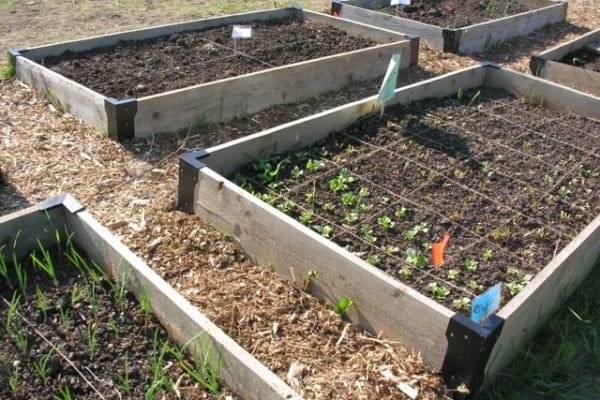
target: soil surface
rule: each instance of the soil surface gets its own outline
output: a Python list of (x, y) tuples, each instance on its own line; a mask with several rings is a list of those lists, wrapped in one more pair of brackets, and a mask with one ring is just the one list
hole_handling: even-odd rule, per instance
[[(38, 267), (33, 265), (29, 257), (20, 261), (26, 274), (25, 289), (21, 291), (13, 263), (8, 264), (8, 277), (0, 276), (0, 313), (3, 322), (0, 331), (0, 394), (2, 399), (63, 399), (67, 390), (74, 399), (119, 399), (161, 398), (166, 399), (178, 399), (175, 388), (187, 398), (215, 399), (231, 393), (225, 388), (219, 397), (201, 388), (184, 372), (175, 356), (163, 349), (178, 349), (169, 339), (166, 330), (159, 324), (149, 308), (143, 309), (133, 295), (97, 271), (96, 280), (81, 266), (85, 263), (93, 268), (83, 253), (76, 252), (83, 257), (77, 261), (79, 268), (67, 256), (76, 257), (70, 252), (59, 252), (55, 249), (49, 249), (56, 273), (56, 283)], [(40, 249), (32, 253), (45, 262)], [(10, 312), (10, 303), (16, 305), (14, 314)], [(192, 366), (193, 362), (185, 358), (187, 365)], [(4, 256), (13, 259), (5, 250)]]
[(159, 38), (140, 41), (128, 41), (115, 46), (95, 49), (79, 53), (67, 52), (60, 56), (46, 58), (39, 62), (61, 74), (107, 96), (118, 98), (140, 97), (249, 73), (261, 70), (373, 46), (377, 42), (361, 37), (351, 36), (346, 32), (327, 25), (322, 25), (294, 18), (267, 22), (256, 22), (252, 24), (252, 39), (232, 39), (232, 25), (198, 31), (182, 32)]
[(532, 10), (533, 8), (527, 7), (513, 0), (413, 0), (410, 6), (406, 5), (385, 7), (376, 10), (401, 17), (412, 19), (425, 23), (447, 28), (459, 28), (487, 21), (505, 17)]
[(560, 60), (560, 62), (571, 65), (591, 70), (591, 71), (600, 72), (600, 55), (584, 49), (579, 50), (568, 54)]
[[(600, 127), (597, 121), (556, 113), (522, 101), (501, 90), (483, 88), (459, 94), (453, 98), (427, 100), (411, 105), (387, 109), (384, 118), (368, 117), (333, 135), (318, 146), (261, 160), (243, 169), (235, 177), (236, 182), (247, 190), (347, 249), (440, 302), (457, 310), (464, 308), (463, 298), (471, 299), (497, 282), (505, 283), (505, 301), (512, 297), (600, 212)], [(440, 241), (446, 233), (450, 236), (443, 267), (439, 268), (432, 265), (431, 244)], [(573, 134), (566, 128), (570, 123), (579, 141), (572, 141)]]

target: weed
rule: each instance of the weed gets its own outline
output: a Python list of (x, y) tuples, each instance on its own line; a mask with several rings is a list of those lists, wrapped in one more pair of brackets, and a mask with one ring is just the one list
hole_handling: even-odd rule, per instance
[(379, 196), (378, 199), (379, 204), (382, 205), (387, 205), (389, 203), (390, 199), (389, 197), (383, 196)]
[(524, 285), (522, 283), (518, 282), (510, 282), (506, 284), (506, 287), (510, 295), (513, 296), (517, 295), (524, 287)]
[(50, 351), (41, 357), (40, 360), (33, 360), (33, 364), (34, 368), (44, 384), (46, 384), (48, 380), (47, 370), (49, 361), (55, 350), (54, 347), (51, 347)]
[(427, 252), (431, 250), (432, 248), (432, 244), (429, 242), (424, 242), (422, 245), (424, 251)]
[(14, 65), (10, 65), (3, 67), (1, 71), (2, 76), (6, 78), (13, 78), (11, 77), (15, 76), (16, 72)]
[[(83, 294), (79, 288), (80, 287), (76, 284), (72, 286), (71, 295), (71, 306), (72, 308), (76, 308), (77, 304), (79, 304), (83, 295)], [(36, 285), (36, 289), (37, 291), (37, 287)]]
[(353, 302), (350, 298), (346, 297), (342, 297), (334, 306), (333, 304), (333, 310), (336, 314), (341, 315), (345, 314), (350, 307), (352, 306)]
[(494, 241), (498, 242), (502, 242), (509, 238), (509, 237), (511, 233), (510, 228), (506, 226), (505, 226), (493, 230), (490, 234), (490, 236)]
[(565, 221), (570, 219), (571, 215), (563, 210), (561, 210), (559, 214), (559, 219)]
[(366, 187), (362, 187), (359, 191), (358, 195), (360, 196), (358, 197), (364, 198), (368, 197), (370, 194), (370, 192), (368, 188)]

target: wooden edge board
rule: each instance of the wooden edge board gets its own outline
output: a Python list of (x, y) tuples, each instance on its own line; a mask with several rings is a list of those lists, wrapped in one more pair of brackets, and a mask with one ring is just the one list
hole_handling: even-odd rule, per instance
[(542, 104), (552, 109), (556, 109), (569, 112), (574, 112), (583, 116), (598, 119), (600, 116), (600, 97), (596, 97), (537, 77), (505, 69), (490, 69), (485, 82), (492, 87), (503, 88), (521, 97), (528, 102), (533, 103)]
[(311, 294), (328, 304), (334, 304), (345, 296), (352, 299), (353, 305), (347, 314), (351, 321), (376, 335), (384, 332), (387, 337), (401, 341), (406, 347), (418, 349), (425, 361), (435, 368), (441, 368), (445, 357), (446, 329), (453, 312), (398, 281), (291, 218), (253, 196), (208, 168), (198, 170), (199, 175), (195, 190), (194, 213), (201, 216), (206, 222), (237, 237), (241, 246), (252, 259), (254, 263), (271, 265), (277, 272), (300, 285), (310, 270), (317, 270), (317, 276), (311, 283)]
[(595, 96), (600, 97), (600, 73), (589, 69), (550, 60), (543, 60), (543, 67), (539, 69), (537, 76), (539, 77), (570, 88), (576, 90), (586, 92)]
[[(557, 61), (563, 58), (565, 55), (581, 48), (588, 43), (600, 40), (600, 29), (592, 31), (567, 42), (560, 44), (540, 53), (533, 55), (543, 59)], [(531, 72), (535, 74), (536, 71), (532, 68)]]
[(498, 315), (505, 319), (505, 326), (494, 348), (486, 369), (486, 379), (488, 384), (512, 360), (561, 302), (565, 300), (591, 271), (596, 264), (600, 256), (600, 216), (598, 216), (574, 239), (541, 271), (534, 278), (524, 289), (499, 311)]
[[(377, 96), (373, 96), (347, 104), (339, 106), (329, 110), (250, 135), (207, 149), (208, 157), (203, 160), (210, 168), (225, 176), (232, 174), (243, 165), (274, 153), (281, 153), (294, 150), (314, 143), (324, 138), (330, 133), (341, 129), (350, 124), (362, 116), (379, 110), (380, 106), (377, 102)], [(406, 86), (396, 89), (394, 98), (387, 102), (387, 105), (404, 104), (430, 97), (447, 96), (455, 92), (460, 88), (464, 90), (482, 85), (489, 67), (478, 65)]]
[(180, 32), (210, 28), (216, 26), (237, 23), (247, 23), (256, 20), (267, 20), (284, 18), (302, 12), (299, 8), (293, 7), (287, 8), (263, 10), (236, 14), (225, 16), (183, 22), (172, 24), (168, 24), (113, 33), (95, 36), (83, 39), (74, 40), (24, 49), (24, 53), (29, 58), (35, 61), (38, 61), (46, 57), (59, 55), (67, 51), (79, 52), (89, 50), (94, 48), (111, 46), (123, 41), (148, 39)]
[(105, 97), (90, 89), (45, 67), (38, 64), (23, 56), (16, 56), (16, 75), (19, 80), (25, 83), (34, 89), (43, 93), (52, 103), (57, 110), (67, 112), (83, 120), (100, 131), (106, 134), (108, 127), (108, 122), (104, 106)]
[(223, 381), (236, 393), (247, 399), (299, 400), (302, 398), (279, 378), (242, 348), (178, 293), (91, 216), (88, 212), (80, 209), (73, 214), (60, 204), (56, 204), (47, 209), (43, 210), (36, 206), (0, 218), (0, 243), (13, 241), (16, 229), (22, 232), (17, 242), (20, 255), (37, 245), (36, 239), (41, 237), (45, 245), (50, 245), (53, 239), (52, 230), (43, 233), (43, 227), (55, 227), (61, 230), (67, 227), (78, 247), (100, 266), (108, 269), (116, 280), (127, 278), (129, 288), (137, 297), (142, 293), (148, 296), (153, 312), (168, 331), (170, 337), (181, 345), (197, 337), (195, 346), (189, 346), (190, 350), (202, 354), (209, 351), (216, 366), (220, 361), (219, 380)]
[(276, 104), (284, 104), (296, 102), (325, 92), (339, 89), (351, 82), (375, 79), (385, 74), (392, 54), (402, 54), (400, 69), (409, 67), (413, 58), (413, 44), (408, 39), (399, 42), (379, 45), (372, 47), (277, 67), (142, 98), (138, 100), (134, 126), (135, 136), (142, 137), (158, 132), (189, 128), (199, 120), (207, 122), (224, 122), (240, 116), (253, 114)]

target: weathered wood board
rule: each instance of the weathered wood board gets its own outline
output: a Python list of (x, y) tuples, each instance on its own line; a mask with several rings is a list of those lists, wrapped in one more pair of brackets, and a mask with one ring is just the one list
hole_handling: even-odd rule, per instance
[(584, 68), (559, 62), (563, 58), (570, 53), (580, 49), (585, 49), (595, 53), (600, 54), (600, 28), (568, 42), (554, 47), (546, 51), (532, 55), (530, 62), (530, 69), (533, 74), (541, 78), (549, 80), (571, 88), (595, 95), (600, 97), (600, 72), (598, 72)]
[(153, 312), (168, 331), (172, 338), (182, 345), (194, 338), (198, 338), (195, 346), (188, 346), (188, 350), (205, 353), (208, 348), (216, 364), (220, 360), (219, 378), (242, 398), (284, 400), (302, 398), (284, 382), (237, 344), (186, 300), (103, 227), (70, 196), (66, 194), (21, 211), (0, 217), (0, 244), (9, 244), (11, 248), (18, 231), (20, 231), (16, 247), (17, 254), (22, 256), (36, 246), (38, 238), (47, 246), (52, 244), (54, 239), (52, 235), (54, 227), (62, 229), (67, 228), (77, 246), (92, 260), (110, 272), (115, 279), (127, 279), (129, 289), (138, 296), (143, 293), (147, 296)]
[[(122, 141), (137, 137), (144, 137), (160, 132), (172, 132), (194, 126), (198, 121), (223, 122), (241, 116), (258, 112), (273, 105), (292, 103), (329, 91), (339, 89), (353, 81), (371, 80), (384, 75), (390, 58), (394, 54), (401, 54), (401, 69), (416, 64), (418, 59), (419, 39), (396, 32), (334, 17), (324, 14), (292, 7), (283, 9), (261, 11), (142, 29), (26, 49), (11, 50), (8, 55), (16, 68), (16, 77), (43, 93), (61, 109), (80, 118), (115, 140)], [(178, 32), (203, 29), (226, 24), (282, 19), (293, 16), (320, 24), (330, 25), (354, 35), (369, 38), (380, 44), (372, 47), (269, 69), (144, 97), (129, 99), (112, 99), (91, 90), (40, 65), (44, 57), (60, 55), (66, 51), (82, 51), (115, 45), (118, 41), (147, 39)]]
[[(241, 245), (256, 262), (272, 265), (275, 270), (293, 280), (301, 279), (311, 268), (320, 270), (312, 292), (325, 302), (332, 302), (349, 295), (357, 306), (348, 316), (363, 328), (396, 340), (421, 353), (427, 363), (442, 370), (447, 378), (458, 377), (454, 384), (466, 381), (475, 389), (484, 381), (489, 383), (518, 352), (562, 299), (557, 293), (570, 290), (588, 274), (600, 254), (600, 217), (593, 222), (536, 277), (528, 288), (512, 300), (496, 314), (490, 328), (465, 323), (461, 314), (441, 306), (317, 234), (317, 233), (244, 191), (226, 178), (245, 164), (270, 155), (291, 151), (314, 143), (368, 114), (379, 112), (376, 96), (352, 103), (205, 150), (185, 155), (180, 159), (179, 204), (184, 210), (200, 215), (210, 224), (237, 237)], [(398, 89), (389, 104), (404, 104), (430, 97), (450, 96), (458, 90), (484, 86), (503, 88), (528, 101), (539, 103), (542, 98), (546, 106), (567, 112), (573, 111), (596, 119), (600, 119), (600, 99), (535, 77), (502, 69), (494, 64), (487, 63)], [(449, 343), (456, 343), (456, 328), (473, 333), (479, 339), (470, 347), (479, 354), (461, 364), (450, 358), (456, 353)], [(537, 318), (526, 318), (533, 311)], [(478, 364), (478, 371), (469, 370)], [(399, 314), (396, 310), (411, 310)]]
[(453, 29), (433, 25), (376, 11), (380, 7), (389, 6), (390, 2), (385, 0), (349, 0), (339, 1), (335, 0), (332, 4), (332, 14), (344, 18), (412, 35), (418, 35), (431, 46), (441, 51), (465, 54), (487, 51), (497, 45), (515, 37), (528, 35), (534, 31), (547, 25), (564, 21), (566, 17), (567, 1), (541, 0), (523, 0), (519, 1), (536, 9), (522, 13), (472, 25), (465, 27)]

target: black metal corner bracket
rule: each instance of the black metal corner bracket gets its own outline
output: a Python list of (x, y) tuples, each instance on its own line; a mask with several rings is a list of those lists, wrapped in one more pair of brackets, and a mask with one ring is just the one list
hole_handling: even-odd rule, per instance
[(342, 9), (343, 5), (341, 1), (337, 1), (333, 0), (331, 4), (331, 15), (334, 16), (338, 17), (341, 16)]
[(443, 52), (447, 52), (458, 53), (460, 45), (460, 40), (462, 36), (462, 31), (457, 29), (452, 29), (444, 28), (442, 29), (443, 47)]
[(545, 66), (547, 61), (546, 59), (536, 54), (533, 54), (530, 60), (530, 65), (529, 63), (530, 70), (533, 75), (537, 77), (540, 77), (541, 73)]
[(183, 154), (179, 159), (178, 193), (178, 207), (182, 210), (188, 213), (193, 213), (193, 204), (195, 187), (198, 180), (198, 171), (207, 166), (200, 160), (210, 155), (204, 150), (198, 150)]
[(458, 392), (456, 398), (463, 399), (471, 398), (478, 390), (483, 383), (485, 370), (492, 350), (503, 329), (504, 319), (493, 314), (480, 324), (476, 324), (462, 313), (456, 313), (451, 319), (446, 331), (446, 335), (448, 342), (448, 348), (442, 369), (442, 373), (448, 387), (454, 389), (464, 384), (469, 391), (469, 395)]
[(77, 213), (86, 209), (77, 199), (68, 193), (55, 196), (51, 198), (38, 203), (37, 208), (41, 211), (45, 211), (53, 208), (60, 207), (64, 207), (68, 211), (73, 214)]
[(112, 98), (105, 98), (105, 109), (107, 116), (107, 135), (114, 140), (119, 142), (123, 142), (134, 138), (135, 132), (134, 118), (137, 111), (137, 98), (120, 100)]

